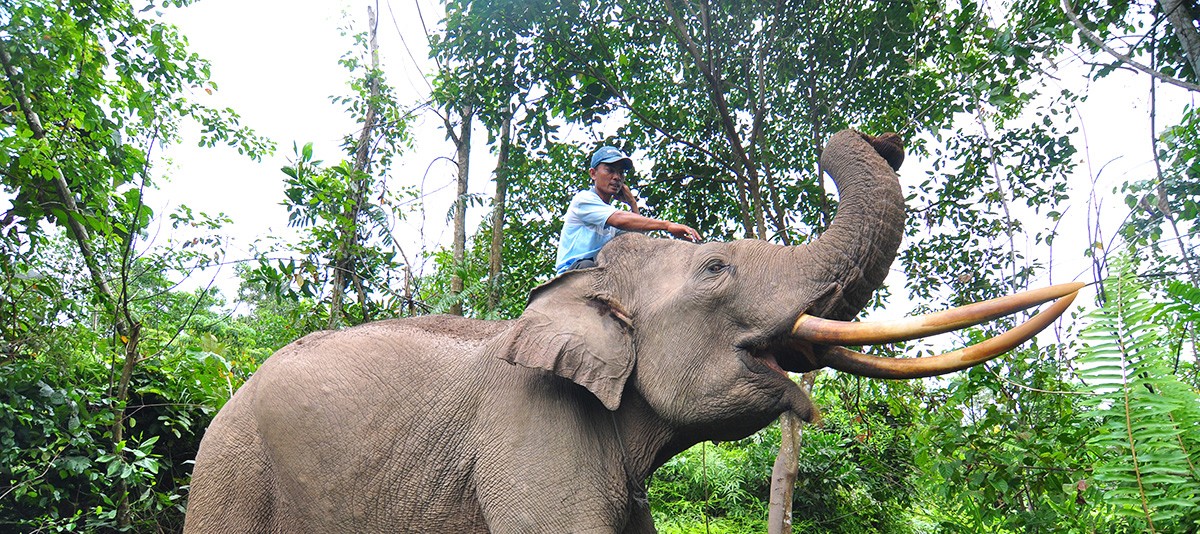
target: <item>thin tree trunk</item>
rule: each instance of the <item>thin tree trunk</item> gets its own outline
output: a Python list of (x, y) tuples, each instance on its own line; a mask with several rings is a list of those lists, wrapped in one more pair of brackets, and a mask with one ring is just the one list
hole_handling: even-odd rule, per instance
[[(766, 233), (760, 182), (757, 167), (748, 155), (744, 144), (741, 139), (724, 93), (724, 83), (720, 75), (720, 57), (713, 55), (711, 46), (707, 60), (688, 30), (687, 23), (677, 11), (671, 0), (665, 0), (665, 6), (673, 22), (680, 40), (707, 83), (709, 96), (715, 108), (724, 133), (734, 157), (735, 168), (740, 167), (737, 183), (740, 201), (748, 196), (749, 210), (743, 209), (743, 224), (748, 238), (764, 238)], [(710, 29), (708, 23), (708, 5), (705, 1), (699, 9), (706, 36)], [(747, 215), (753, 220), (747, 221)]]
[[(371, 58), (370, 85), (366, 112), (356, 148), (354, 167), (355, 173), (351, 183), (352, 202), (345, 216), (338, 239), (338, 246), (333, 259), (332, 287), (328, 328), (333, 330), (342, 322), (344, 293), (348, 276), (354, 277), (356, 256), (358, 247), (358, 221), (370, 182), (370, 148), (372, 135), (375, 125), (377, 112), (379, 59), (376, 35), (376, 15), (372, 7), (368, 5), (368, 19), (369, 51)], [(367, 313), (361, 281), (356, 280), (356, 287), (363, 310), (363, 322), (367, 320)]]
[(745, 182), (740, 174), (735, 174), (734, 181), (736, 188), (738, 207), (738, 212), (742, 222), (744, 237), (748, 239), (755, 238), (753, 220), (751, 214), (750, 200), (747, 195), (747, 189)]
[(750, 147), (748, 151), (750, 159), (760, 166), (764, 175), (767, 198), (771, 211), (767, 212), (781, 243), (789, 246), (793, 244), (788, 227), (787, 210), (782, 204), (781, 195), (782, 187), (775, 175), (767, 166), (761, 164), (763, 158), (759, 156), (764, 146), (765, 98), (768, 91), (767, 76), (765, 70), (767, 50), (775, 49), (777, 45), (778, 27), (785, 0), (776, 0), (763, 39), (755, 55), (756, 91), (756, 101), (752, 131), (749, 143)]
[(464, 283), (459, 273), (465, 262), (466, 220), (466, 200), (470, 159), (471, 135), (471, 129), (474, 111), (472, 105), (468, 104), (463, 107), (461, 115), (461, 128), (457, 141), (457, 156), (458, 172), (457, 195), (454, 208), (454, 228), (453, 247), (454, 273), (451, 279), (451, 293), (453, 300), (449, 313), (455, 315), (463, 315), (462, 294)]
[[(781, 440), (780, 448), (772, 471), (768, 518), (768, 534), (792, 533), (792, 503), (795, 485), (798, 474), (798, 460), (803, 421), (791, 412), (786, 412), (780, 416)], [(811, 391), (817, 371), (811, 371), (802, 375), (799, 386), (807, 392)]]
[(772, 470), (768, 517), (768, 534), (793, 533), (791, 515), (795, 481), (798, 474), (798, 449), (801, 429), (803, 424), (796, 415), (790, 412), (786, 412), (780, 416), (781, 444)]
[(500, 149), (495, 173), (496, 189), (493, 205), (492, 222), (492, 236), (488, 277), (491, 286), (489, 294), (488, 307), (493, 310), (498, 306), (500, 299), (500, 274), (502, 265), (503, 243), (503, 230), (506, 212), (506, 199), (509, 172), (508, 161), (511, 139), (511, 123), (513, 112), (511, 108), (509, 113), (505, 115), (501, 130)]
[[(113, 446), (120, 444), (124, 440), (123, 431), (125, 410), (124, 409), (128, 396), (129, 386), (135, 366), (139, 359), (137, 347), (140, 340), (141, 324), (134, 324), (125, 347), (125, 356), (117, 391), (117, 401), (121, 407), (117, 413), (111, 429)], [(125, 481), (119, 479), (117, 483), (116, 492), (119, 496), (117, 511), (117, 522), (119, 527), (129, 526), (128, 491)], [(124, 449), (120, 454), (124, 458)]]
[(810, 141), (818, 158), (815, 181), (818, 189), (818, 203), (819, 211), (816, 228), (818, 231), (812, 234), (823, 232), (830, 222), (831, 216), (825, 183), (825, 173), (819, 162), (819, 155), (822, 150), (820, 136), (824, 127), (823, 118), (819, 111), (819, 102), (815, 78), (810, 78), (806, 90), (809, 117)]
[[(1150, 78), (1150, 94), (1151, 98), (1149, 118), (1150, 122), (1151, 151), (1154, 158), (1156, 173), (1155, 195), (1156, 201), (1154, 205), (1170, 225), (1172, 229), (1190, 280), (1193, 285), (1198, 285), (1198, 278), (1200, 274), (1193, 260), (1193, 256), (1185, 242), (1187, 236), (1180, 231), (1170, 205), (1164, 184), (1165, 180), (1159, 155), (1157, 131), (1157, 98), (1156, 79)], [(1146, 204), (1147, 212), (1151, 212), (1148, 206), (1149, 202), (1147, 197), (1143, 197), (1142, 203)], [(1154, 52), (1152, 47), (1151, 51), (1152, 57)], [(1156, 42), (1151, 46), (1157, 46)], [(1196, 74), (1200, 74), (1199, 69)]]

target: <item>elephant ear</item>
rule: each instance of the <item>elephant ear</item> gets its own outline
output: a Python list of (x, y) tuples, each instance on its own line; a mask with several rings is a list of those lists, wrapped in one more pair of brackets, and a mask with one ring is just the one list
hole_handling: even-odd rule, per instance
[(586, 388), (598, 398), (608, 410), (615, 410), (619, 407), (624, 386), (633, 369), (635, 361), (631, 323), (627, 314), (613, 295), (598, 289), (598, 281), (603, 275), (604, 267), (566, 272), (534, 290), (524, 313), (509, 330), (497, 355), (510, 363), (554, 373)]

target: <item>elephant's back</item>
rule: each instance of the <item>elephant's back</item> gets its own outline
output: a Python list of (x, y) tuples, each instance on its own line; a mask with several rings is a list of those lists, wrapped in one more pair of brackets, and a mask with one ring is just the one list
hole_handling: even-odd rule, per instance
[(426, 315), (411, 318), (393, 319), (364, 324), (345, 331), (350, 332), (360, 329), (367, 330), (379, 329), (385, 332), (396, 331), (416, 330), (428, 335), (454, 339), (471, 342), (484, 342), (492, 338), (509, 327), (514, 321), (491, 321), (474, 319), (451, 315)]
[[(377, 321), (338, 331), (323, 331), (310, 334), (282, 348), (266, 360), (246, 385), (251, 390), (257, 413), (300, 408), (309, 413), (335, 418), (352, 416), (357, 421), (365, 415), (387, 410), (398, 401), (402, 405), (436, 402), (486, 366), (482, 347), (507, 327), (509, 322), (483, 321), (447, 316), (426, 316), (414, 318)], [(367, 400), (378, 403), (370, 407)]]
[(338, 331), (320, 331), (309, 334), (280, 349), (260, 367), (259, 374), (290, 374), (286, 369), (290, 368), (303, 375), (328, 378), (346, 374), (354, 368), (366, 374), (359, 377), (382, 376), (406, 367), (406, 376), (412, 377), (414, 372), (453, 374), (453, 369), (478, 354), (483, 345), (508, 328), (512, 321), (485, 321), (452, 316), (435, 315), (377, 321)]

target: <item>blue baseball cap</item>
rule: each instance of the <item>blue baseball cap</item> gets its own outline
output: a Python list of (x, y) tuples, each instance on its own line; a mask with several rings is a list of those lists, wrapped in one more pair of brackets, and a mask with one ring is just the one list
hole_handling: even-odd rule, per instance
[(625, 153), (615, 147), (605, 146), (598, 149), (592, 156), (590, 167), (592, 169), (596, 168), (600, 163), (610, 163), (620, 162), (626, 172), (633, 170), (633, 162)]

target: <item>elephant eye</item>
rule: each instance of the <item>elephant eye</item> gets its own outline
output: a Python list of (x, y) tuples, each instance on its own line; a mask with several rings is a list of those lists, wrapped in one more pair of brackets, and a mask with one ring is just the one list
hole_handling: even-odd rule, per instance
[(719, 260), (715, 260), (706, 265), (706, 271), (710, 274), (718, 274), (727, 270), (730, 266)]

